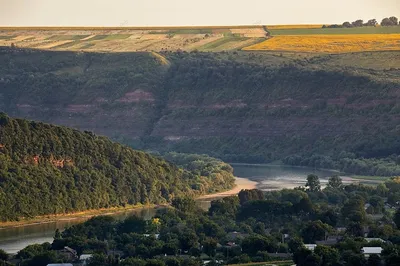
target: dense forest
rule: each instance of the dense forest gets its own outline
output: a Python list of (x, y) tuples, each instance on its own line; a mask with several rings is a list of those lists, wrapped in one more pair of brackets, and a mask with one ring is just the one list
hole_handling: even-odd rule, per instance
[[(376, 52), (330, 55), (318, 55), (287, 53), (282, 54), (235, 52), (230, 53), (168, 52), (160, 54), (170, 63), (164, 66), (150, 53), (115, 53), (111, 54), (89, 53), (57, 52), (3, 48), (0, 52), (0, 59), (3, 63), (0, 67), (0, 109), (13, 116), (22, 117), (68, 126), (101, 134), (137, 149), (164, 152), (170, 151), (207, 154), (225, 161), (258, 163), (280, 160), (290, 163), (315, 166), (311, 159), (313, 155), (328, 158), (331, 162), (321, 163), (325, 168), (328, 164), (353, 173), (364, 174), (391, 175), (399, 173), (397, 157), (400, 153), (400, 109), (399, 102), (400, 70), (396, 62), (400, 59), (400, 52)], [(285, 160), (290, 156), (299, 156), (301, 160)], [(368, 167), (357, 166), (366, 163)]]
[[(250, 266), (259, 261), (276, 265), (321, 266), (394, 266), (400, 264), (400, 211), (397, 210), (400, 198), (400, 180), (394, 178), (377, 186), (370, 186), (355, 184), (344, 185), (338, 176), (331, 177), (326, 188), (322, 189), (317, 175), (308, 175), (306, 187), (270, 192), (263, 192), (259, 190), (243, 190), (237, 195), (213, 201), (209, 210), (200, 209), (192, 198), (184, 197), (174, 198), (171, 207), (159, 210), (154, 218), (146, 221), (135, 216), (119, 221), (111, 217), (96, 217), (84, 223), (73, 226), (62, 232), (57, 231), (53, 243), (29, 246), (19, 252), (15, 257), (25, 266), (40, 266), (52, 262), (72, 262), (75, 260), (64, 257), (60, 251), (67, 246), (77, 251), (78, 255), (91, 253), (92, 257), (88, 261), (88, 266), (182, 266), (219, 265), (245, 264)], [(362, 249), (372, 247), (380, 252), (370, 254)]]
[[(192, 195), (210, 193), (230, 188), (234, 185), (233, 171), (231, 167), (218, 160), (203, 156), (197, 156), (191, 167), (192, 172), (153, 156), (110, 141), (108, 138), (99, 136), (87, 131), (83, 132), (67, 128), (21, 119), (13, 119), (0, 112), (0, 221), (16, 220), (22, 218), (29, 218), (40, 215), (59, 214), (95, 209), (130, 205), (167, 203), (181, 194)], [(178, 155), (182, 158), (188, 157), (184, 163), (191, 164), (191, 157), (183, 155)]]

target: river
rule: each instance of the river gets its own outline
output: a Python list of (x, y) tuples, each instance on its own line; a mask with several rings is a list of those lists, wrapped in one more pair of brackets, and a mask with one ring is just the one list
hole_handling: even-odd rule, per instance
[[(235, 176), (246, 178), (258, 182), (258, 188), (265, 190), (270, 190), (286, 188), (291, 188), (305, 185), (306, 181), (306, 176), (311, 173), (317, 174), (320, 178), (322, 184), (327, 183), (327, 178), (337, 173), (333, 171), (325, 170), (316, 170), (308, 168), (285, 166), (261, 165), (231, 164), (233, 165)], [(37, 243), (52, 242), (55, 230), (58, 229), (62, 230), (69, 226), (83, 222), (86, 219), (82, 219), (66, 220), (60, 220), (56, 222), (51, 222), (43, 224), (38, 224), (2, 229), (0, 229), (0, 248), (9, 253), (16, 253), (20, 250), (29, 245)], [(149, 220), (156, 213), (156, 209), (152, 208), (143, 208), (115, 214), (111, 214), (118, 219), (123, 219), (128, 216), (134, 214)], [(199, 204), (202, 208), (206, 208), (210, 205), (210, 200), (200, 200)], [(351, 180), (347, 180), (349, 183)]]

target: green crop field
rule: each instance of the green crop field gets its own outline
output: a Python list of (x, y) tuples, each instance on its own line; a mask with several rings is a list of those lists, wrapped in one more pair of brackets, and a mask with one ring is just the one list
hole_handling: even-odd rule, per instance
[(11, 36), (5, 35), (7, 36), (0, 36), (0, 40), (9, 40), (14, 38), (17, 36)]
[[(164, 31), (152, 31), (148, 33), (151, 34), (212, 34), (214, 30), (210, 29), (196, 29), (198, 28), (193, 29), (187, 28), (189, 29), (175, 29)], [(229, 31), (229, 29), (226, 30)]]
[(47, 40), (61, 41), (68, 40), (80, 40), (85, 38), (91, 35), (54, 35), (46, 39)]
[(271, 34), (272, 35), (328, 35), (332, 34), (332, 35), (355, 34), (396, 34), (400, 33), (400, 26), (394, 26), (392, 27), (371, 27), (349, 28), (320, 28), (315, 29), (309, 28), (287, 29), (268, 29)]
[(130, 34), (115, 34), (107, 36), (104, 40), (120, 40), (129, 38), (132, 35)]
[(213, 50), (227, 43), (232, 42), (238, 42), (243, 41), (249, 39), (245, 37), (240, 37), (232, 35), (233, 36), (226, 36), (222, 38), (212, 42), (208, 43), (198, 50), (205, 51)]

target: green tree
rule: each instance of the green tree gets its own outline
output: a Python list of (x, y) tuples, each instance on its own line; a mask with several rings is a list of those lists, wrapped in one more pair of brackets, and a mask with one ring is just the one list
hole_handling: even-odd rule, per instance
[(307, 260), (307, 258), (313, 254), (311, 250), (308, 249), (303, 247), (303, 248), (298, 249), (293, 255), (293, 261), (294, 261), (296, 265), (301, 266), (306, 266)]
[(356, 27), (362, 27), (364, 25), (363, 20), (359, 19), (360, 20), (357, 20), (353, 22), (352, 23), (353, 26)]
[(329, 266), (334, 265), (339, 262), (340, 256), (340, 255), (339, 251), (335, 248), (327, 246), (322, 246), (320, 245), (316, 247), (314, 251), (321, 259), (321, 266)]
[(299, 202), (299, 203), (293, 205), (294, 210), (298, 213), (300, 212), (309, 213), (313, 211), (313, 205), (311, 201), (307, 196), (306, 198), (302, 198)]
[(215, 257), (216, 253), (217, 244), (218, 244), (217, 240), (216, 240), (212, 238), (207, 238), (203, 241), (202, 246), (203, 244), (203, 252), (209, 256), (211, 257)]
[(311, 192), (316, 192), (321, 191), (321, 188), (319, 178), (317, 175), (311, 174), (307, 176), (307, 182), (305, 186), (309, 188), (307, 189)]
[(394, 26), (399, 24), (399, 21), (397, 17), (393, 16), (388, 19), (392, 22), (392, 26), (393, 24)]
[(394, 216), (393, 220), (399, 230), (400, 228), (400, 207), (396, 212)]
[(4, 250), (0, 249), (0, 261), (7, 261), (9, 257), (9, 256)]
[(193, 247), (196, 247), (198, 243), (198, 237), (195, 232), (190, 230), (187, 230), (185, 231), (179, 235), (180, 246), (182, 250), (187, 251), (185, 250), (189, 250)]
[(292, 253), (294, 253), (303, 248), (305, 248), (302, 239), (297, 237), (293, 237), (295, 238), (291, 238), (288, 243), (289, 249)]
[(373, 27), (377, 26), (378, 23), (376, 19), (370, 19), (366, 24), (365, 22), (365, 26), (373, 26)]
[(342, 183), (342, 179), (337, 175), (330, 177), (328, 181), (328, 185), (327, 186), (334, 189), (341, 189), (343, 184)]
[(46, 251), (46, 252), (36, 255), (31, 259), (27, 262), (27, 266), (44, 266), (51, 263), (55, 263), (59, 262), (58, 256), (57, 255), (55, 251)]
[(166, 266), (179, 266), (181, 265), (180, 261), (176, 258), (167, 258), (165, 262)]
[(132, 232), (141, 234), (146, 233), (146, 229), (147, 225), (146, 221), (142, 218), (141, 218), (136, 215), (132, 215), (127, 218), (121, 223), (118, 229), (118, 232), (123, 233), (132, 233)]
[(173, 207), (183, 212), (194, 212), (196, 209), (196, 203), (194, 199), (189, 197), (180, 197), (173, 199), (172, 204)]
[(364, 207), (365, 202), (364, 202), (362, 198), (358, 197), (354, 197), (352, 198), (346, 202), (342, 208), (342, 217), (346, 220), (350, 222), (357, 222), (362, 223), (365, 221), (366, 217), (366, 213)]
[(146, 262), (145, 261), (141, 259), (133, 258), (129, 257), (131, 258), (127, 258), (121, 261), (120, 265), (123, 266), (146, 266)]
[(238, 195), (240, 202), (241, 205), (249, 201), (262, 200), (264, 199), (264, 194), (261, 190), (255, 189), (250, 189), (252, 190), (243, 189), (245, 190), (241, 190)]
[(165, 266), (165, 263), (161, 260), (155, 259), (151, 259), (147, 261), (146, 266)]
[(308, 223), (301, 233), (302, 237), (307, 244), (314, 243), (316, 242), (314, 241), (324, 240), (326, 235), (333, 229), (328, 225), (323, 223), (319, 220), (317, 221), (313, 221)]
[(346, 234), (347, 234), (354, 237), (363, 237), (364, 235), (364, 229), (361, 223), (357, 222), (352, 222), (350, 223), (349, 223), (346, 229)]
[(375, 254), (371, 254), (368, 259), (367, 264), (367, 266), (380, 266), (382, 265), (382, 261), (379, 255)]

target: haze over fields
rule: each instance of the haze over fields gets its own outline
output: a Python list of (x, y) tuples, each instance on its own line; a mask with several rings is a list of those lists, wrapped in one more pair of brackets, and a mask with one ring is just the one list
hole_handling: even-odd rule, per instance
[(126, 0), (112, 1), (101, 0), (95, 1), (84, 1), (72, 0), (68, 1), (36, 0), (32, 1), (20, 0), (0, 0), (0, 26), (155, 26), (192, 25), (226, 25), (283, 24), (326, 23), (340, 23), (346, 20), (360, 18), (365, 20), (374, 17), (379, 20), (388, 15), (400, 13), (400, 6), (397, 0), (382, 0), (378, 1), (368, 0), (340, 0), (336, 1), (320, 0), (307, 0), (299, 1), (295, 0), (279, 1), (265, 0), (233, 1), (223, 0), (215, 1), (211, 0), (197, 1), (172, 0), (166, 1), (159, 0), (133, 1)]

